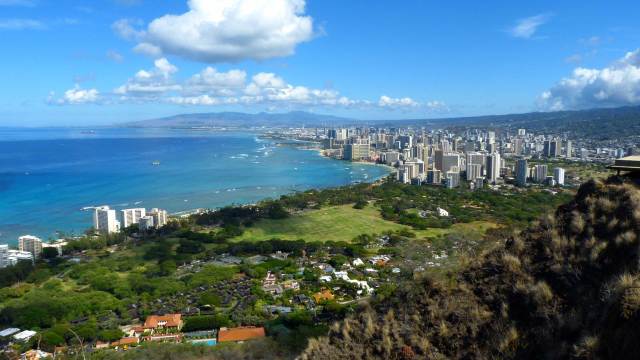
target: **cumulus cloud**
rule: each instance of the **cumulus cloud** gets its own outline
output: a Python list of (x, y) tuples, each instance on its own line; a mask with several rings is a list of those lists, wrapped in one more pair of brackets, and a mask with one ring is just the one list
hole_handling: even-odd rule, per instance
[(176, 66), (172, 64), (165, 58), (161, 58), (154, 61), (154, 68), (147, 70), (140, 70), (123, 85), (115, 89), (113, 92), (118, 95), (124, 96), (157, 97), (157, 96), (170, 91), (178, 91), (183, 88), (173, 80), (173, 75), (179, 70)]
[(99, 101), (99, 97), (100, 95), (98, 90), (93, 88), (91, 89), (82, 89), (77, 83), (72, 89), (66, 90), (61, 98), (56, 99), (54, 93), (49, 94), (48, 102), (52, 104), (64, 105), (65, 104), (82, 104), (95, 103)]
[(221, 72), (210, 66), (208, 66), (200, 72), (192, 76), (185, 84), (185, 91), (191, 93), (196, 93), (213, 92), (220, 95), (233, 95), (239, 90), (244, 88), (247, 77), (247, 73), (241, 70), (231, 70), (227, 72)]
[[(199, 61), (212, 63), (221, 62), (233, 62), (248, 59), (260, 60), (293, 54), (297, 45), (311, 39), (313, 35), (313, 22), (311, 17), (305, 15), (305, 0), (188, 0), (189, 11), (179, 15), (166, 15), (152, 21), (144, 32), (135, 28), (138, 24), (124, 18), (113, 24), (113, 29), (125, 39), (136, 40), (139, 44), (136, 49), (155, 56), (162, 54), (171, 54)], [(152, 52), (142, 51), (152, 49)]]
[(165, 58), (155, 59), (153, 68), (139, 70), (123, 84), (109, 92), (99, 94), (95, 89), (85, 90), (77, 86), (66, 92), (64, 97), (58, 101), (52, 95), (49, 102), (53, 104), (75, 104), (92, 102), (109, 103), (165, 103), (189, 106), (193, 105), (204, 106), (227, 105), (262, 105), (275, 108), (303, 108), (326, 107), (382, 109), (390, 110), (399, 109), (411, 109), (415, 111), (438, 112), (448, 111), (447, 105), (440, 101), (419, 102), (409, 97), (397, 98), (382, 95), (377, 102), (350, 98), (333, 89), (324, 89), (292, 84), (276, 74), (268, 72), (261, 72), (249, 77), (245, 71), (237, 69), (222, 71), (210, 66), (206, 67), (199, 72), (183, 80), (179, 80), (176, 75), (179, 69)]
[(46, 29), (46, 25), (39, 20), (29, 19), (0, 19), (0, 30), (39, 30)]
[(550, 14), (541, 14), (529, 17), (518, 20), (514, 26), (508, 30), (512, 37), (527, 39), (531, 38), (537, 31), (540, 26), (544, 24), (550, 20), (551, 16)]
[(598, 107), (608, 107), (632, 105), (640, 105), (640, 48), (632, 52), (629, 52), (622, 58), (607, 67), (600, 69), (592, 69), (580, 67), (576, 68), (570, 76), (562, 79), (554, 86), (540, 95), (538, 103), (542, 110), (556, 110), (579, 109)]
[(398, 98), (394, 98), (384, 95), (379, 98), (378, 105), (381, 107), (408, 108), (406, 107), (416, 107), (419, 105), (416, 101), (409, 97)]

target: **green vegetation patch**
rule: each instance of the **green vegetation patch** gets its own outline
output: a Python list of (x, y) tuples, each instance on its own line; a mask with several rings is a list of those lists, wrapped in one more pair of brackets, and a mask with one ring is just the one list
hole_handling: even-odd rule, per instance
[(276, 238), (287, 240), (302, 239), (306, 241), (350, 241), (360, 234), (367, 233), (379, 233), (411, 228), (406, 226), (382, 219), (378, 208), (370, 205), (360, 209), (354, 209), (352, 205), (342, 205), (323, 208), (319, 210), (310, 210), (286, 219), (263, 219), (257, 222), (251, 227), (247, 228), (242, 235), (232, 240), (258, 241)]

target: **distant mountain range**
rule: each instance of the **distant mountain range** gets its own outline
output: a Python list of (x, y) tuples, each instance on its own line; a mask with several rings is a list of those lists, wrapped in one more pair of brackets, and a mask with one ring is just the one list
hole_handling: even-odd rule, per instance
[(429, 119), (373, 120), (363, 120), (299, 111), (283, 113), (259, 113), (255, 114), (236, 112), (229, 112), (182, 114), (168, 117), (118, 124), (127, 127), (165, 127), (184, 128), (207, 127), (291, 127), (295, 126), (320, 127), (329, 127), (353, 125), (398, 126), (422, 126), (438, 128), (465, 127), (469, 126), (489, 128), (524, 128), (538, 132), (571, 132), (576, 136), (588, 136), (606, 139), (622, 136), (621, 131), (626, 136), (640, 135), (640, 106), (632, 107), (606, 108), (573, 111), (535, 112), (515, 114)]
[(263, 112), (255, 114), (248, 113), (234, 112), (203, 113), (183, 114), (168, 117), (118, 124), (127, 127), (168, 127), (183, 128), (206, 127), (245, 127), (268, 126), (274, 127), (289, 126), (300, 126), (304, 125), (313, 126), (337, 126), (357, 122), (358, 120), (328, 115), (318, 114), (300, 111), (280, 113), (267, 113)]

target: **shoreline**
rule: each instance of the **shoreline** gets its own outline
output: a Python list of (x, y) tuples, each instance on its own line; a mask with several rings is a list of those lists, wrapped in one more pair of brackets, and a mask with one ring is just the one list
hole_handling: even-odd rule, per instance
[[(329, 159), (320, 161), (314, 160), (322, 169), (334, 169), (332, 173), (324, 173), (311, 167), (305, 176), (310, 178), (306, 182), (304, 177), (298, 180), (283, 180), (277, 184), (281, 185), (278, 190), (257, 192), (249, 197), (239, 193), (234, 195), (229, 194), (218, 201), (214, 199), (190, 203), (179, 201), (169, 203), (163, 199), (157, 202), (152, 198), (135, 198), (135, 200), (144, 200), (144, 207), (157, 207), (168, 210), (171, 217), (176, 218), (184, 217), (210, 209), (216, 209), (231, 205), (245, 205), (268, 199), (276, 199), (283, 195), (313, 189), (322, 189), (347, 186), (357, 183), (374, 183), (386, 177), (392, 172), (392, 168), (388, 167), (368, 170), (361, 165), (385, 165), (368, 162), (355, 162), (341, 166), (337, 163), (331, 164), (328, 160), (341, 160), (329, 157)], [(84, 214), (79, 210), (84, 206), (95, 204), (99, 205), (106, 204), (119, 211), (128, 200), (119, 198), (113, 194), (116, 200), (112, 201), (98, 201), (92, 199), (85, 203), (79, 204), (83, 198), (78, 194), (69, 202), (71, 207), (60, 208), (58, 212), (65, 212), (71, 214), (67, 219), (54, 215), (51, 219), (45, 218), (39, 222), (27, 221), (9, 221), (0, 227), (0, 242), (15, 246), (19, 235), (31, 234), (46, 240), (81, 235), (87, 229), (91, 227), (91, 214)], [(286, 151), (310, 150), (314, 151), (324, 159), (321, 149), (314, 143), (302, 141), (288, 141), (289, 145), (281, 145), (291, 149)], [(262, 133), (254, 131), (244, 131), (238, 133), (254, 139), (253, 145), (261, 143), (272, 148), (283, 140), (261, 137)], [(296, 176), (292, 168), (298, 165), (282, 163), (279, 167), (288, 168), (289, 177)], [(349, 175), (341, 168), (352, 167), (359, 170)], [(307, 158), (316, 158), (313, 154), (296, 156)], [(161, 137), (168, 135), (179, 135), (172, 131), (169, 131)], [(317, 180), (328, 176), (327, 180), (322, 181)], [(267, 161), (261, 166), (269, 166)], [(230, 179), (232, 186), (237, 184)], [(67, 206), (66, 202), (59, 206)], [(248, 201), (241, 201), (244, 197)], [(67, 140), (64, 136), (61, 141)], [(368, 177), (362, 177), (366, 173)], [(200, 187), (196, 185), (198, 192)], [(337, 177), (333, 177), (334, 172)], [(248, 184), (238, 184), (244, 186)], [(258, 185), (254, 183), (250, 186)], [(7, 213), (12, 216), (12, 212)]]
[[(325, 155), (323, 149), (313, 148), (307, 148), (295, 147), (301, 151), (313, 151), (322, 157), (330, 160), (347, 162), (353, 164), (381, 167), (387, 169), (387, 174), (372, 178), (367, 181), (363, 181), (364, 183), (375, 184), (391, 174), (396, 168), (385, 164), (381, 164), (364, 161), (348, 161), (334, 158)], [(216, 210), (223, 207), (214, 207), (212, 208), (201, 208), (191, 209), (170, 213), (169, 214), (170, 217), (179, 218), (184, 218), (211, 210)], [(271, 199), (267, 197), (256, 202), (233, 204), (237, 206), (246, 206), (255, 205), (259, 202), (264, 200)], [(334, 186), (330, 186), (320, 189), (327, 189), (337, 187), (354, 185), (354, 183), (346, 183), (348, 184)], [(289, 194), (296, 191), (290, 191), (280, 196)]]

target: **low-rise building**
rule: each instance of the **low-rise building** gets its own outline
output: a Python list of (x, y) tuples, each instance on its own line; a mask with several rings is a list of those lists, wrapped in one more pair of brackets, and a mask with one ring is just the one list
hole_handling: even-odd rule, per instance
[(247, 327), (228, 328), (224, 327), (220, 328), (218, 335), (218, 343), (229, 342), (241, 342), (253, 339), (262, 338), (266, 336), (264, 327), (245, 326)]

